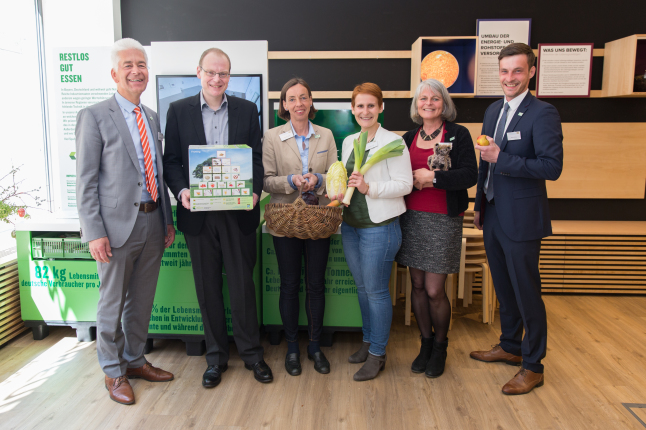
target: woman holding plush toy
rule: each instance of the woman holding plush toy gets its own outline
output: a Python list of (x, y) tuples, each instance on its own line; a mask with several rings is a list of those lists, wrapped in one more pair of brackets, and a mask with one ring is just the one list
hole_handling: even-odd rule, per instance
[(405, 198), (407, 211), (401, 215), (402, 245), (396, 258), (397, 262), (409, 267), (412, 283), (412, 307), (422, 336), (420, 353), (412, 363), (411, 370), (415, 373), (422, 373), (431, 378), (440, 376), (444, 370), (447, 353), (451, 306), (444, 289), (447, 273), (458, 273), (461, 250), (463, 212), (469, 205), (467, 189), (477, 183), (477, 166), (473, 143), (469, 132), (465, 127), (452, 123), (456, 116), (456, 109), (447, 90), (441, 82), (431, 79), (420, 82), (411, 105), (410, 117), (421, 126), (404, 134), (403, 138), (409, 150), (413, 172), (414, 190)]

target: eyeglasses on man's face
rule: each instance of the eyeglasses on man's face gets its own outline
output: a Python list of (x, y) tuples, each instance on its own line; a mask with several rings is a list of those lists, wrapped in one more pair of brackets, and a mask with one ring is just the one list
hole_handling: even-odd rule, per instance
[(230, 75), (231, 74), (227, 71), (219, 72), (210, 71), (203, 69), (200, 65), (200, 69), (208, 76), (212, 78), (213, 78), (218, 75), (221, 79), (225, 79), (229, 77)]

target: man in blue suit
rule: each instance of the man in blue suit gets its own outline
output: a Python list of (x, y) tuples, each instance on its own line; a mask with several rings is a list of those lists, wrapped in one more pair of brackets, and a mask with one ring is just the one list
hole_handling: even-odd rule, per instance
[(529, 93), (528, 85), (536, 70), (534, 66), (535, 54), (527, 44), (513, 43), (504, 48), (499, 54), (499, 76), (505, 98), (490, 105), (485, 114), (482, 131), (490, 142), (489, 146), (477, 146), (481, 154), (476, 199), (474, 225), (483, 230), (485, 247), (496, 292), (500, 303), (501, 335), (499, 344), (487, 351), (474, 351), (469, 355), (474, 359), (487, 362), (505, 362), (512, 365), (522, 365), (521, 370), (501, 389), (504, 394), (525, 394), (544, 383), (542, 360), (546, 354), (547, 328), (545, 307), (541, 295), (541, 281), (539, 271), (539, 259), (541, 239), (552, 234), (545, 180), (557, 180), (562, 172), (563, 158), (562, 134), (560, 116), (552, 105), (538, 100)]

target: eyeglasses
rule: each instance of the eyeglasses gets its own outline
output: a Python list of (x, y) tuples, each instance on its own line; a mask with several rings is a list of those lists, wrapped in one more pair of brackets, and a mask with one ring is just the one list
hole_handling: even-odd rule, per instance
[(218, 72), (208, 71), (204, 69), (200, 66), (200, 69), (208, 76), (212, 78), (214, 78), (218, 74), (221, 79), (225, 79), (229, 77), (231, 73), (227, 72)]

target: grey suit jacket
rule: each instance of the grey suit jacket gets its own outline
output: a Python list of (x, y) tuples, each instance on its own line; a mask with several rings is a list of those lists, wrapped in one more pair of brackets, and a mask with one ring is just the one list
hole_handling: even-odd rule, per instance
[[(77, 181), (76, 185), (77, 205), (81, 230), (82, 243), (108, 236), (111, 247), (121, 247), (131, 234), (139, 209), (143, 184), (139, 163), (133, 142), (124, 117), (114, 96), (106, 100), (81, 110), (77, 115), (76, 134)], [(158, 116), (153, 110), (143, 106), (144, 112), (149, 121), (153, 136), (149, 136), (149, 141), (155, 144), (157, 169), (158, 189), (165, 224), (173, 224), (169, 195), (163, 177), (162, 142), (158, 139), (160, 130)], [(165, 229), (161, 234), (167, 234)]]

